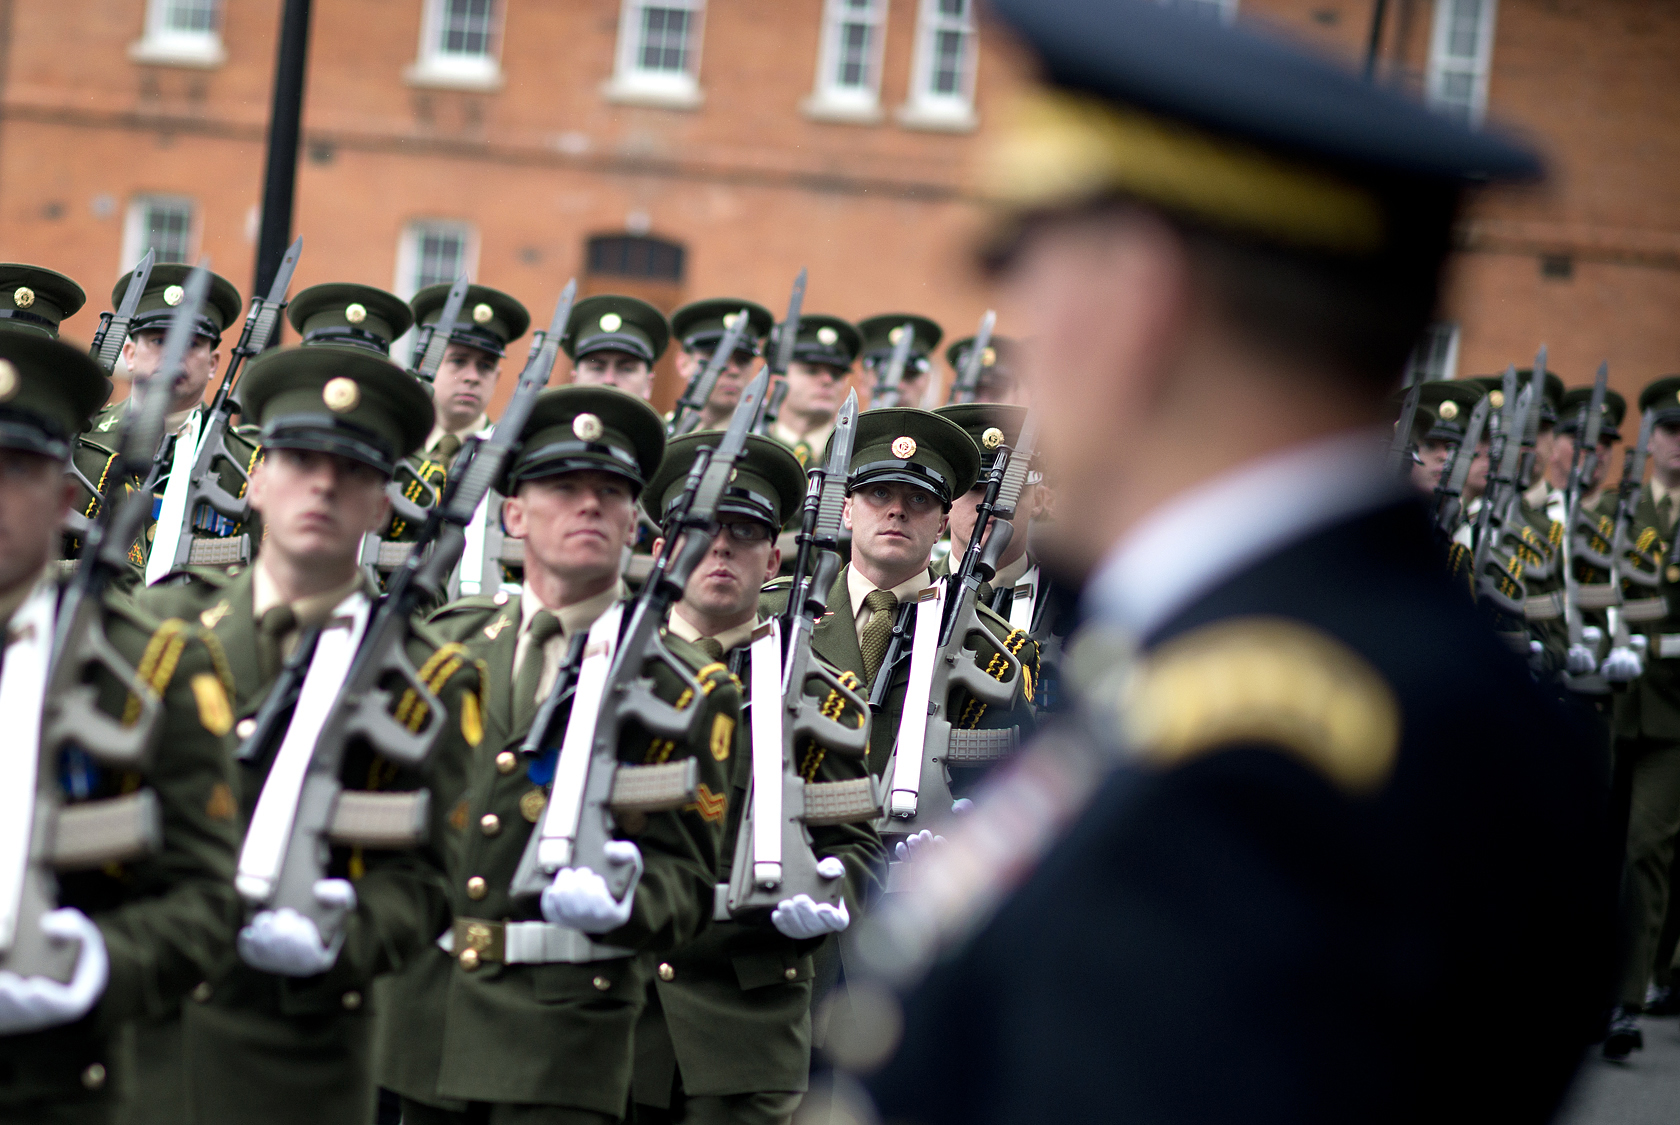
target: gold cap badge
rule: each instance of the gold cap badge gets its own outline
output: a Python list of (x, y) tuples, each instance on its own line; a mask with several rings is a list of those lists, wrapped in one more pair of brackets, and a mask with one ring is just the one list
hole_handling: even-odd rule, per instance
[(900, 436), (893, 441), (890, 448), (895, 457), (906, 461), (913, 456), (917, 450), (917, 442), (911, 436)]
[(1502, 390), (1497, 389), (1490, 392), (1489, 397), (1489, 401), (1492, 408), (1499, 409), (1503, 407), (1505, 399)]
[(591, 413), (581, 413), (573, 419), (572, 428), (575, 436), (581, 440), (588, 442), (597, 441), (602, 435), (604, 428), (599, 417)]
[(35, 300), (35, 292), (27, 286), (19, 286), (14, 293), (14, 303), (17, 308), (22, 309), (30, 308)]
[(1449, 421), (1457, 417), (1459, 410), (1457, 403), (1451, 400), (1441, 402), (1438, 412), (1441, 419)]
[(336, 413), (345, 413), (357, 407), (361, 397), (358, 385), (350, 378), (341, 376), (329, 380), (324, 386), (322, 392), (323, 403)]
[(902, 325), (892, 329), (888, 334), (888, 339), (890, 343), (897, 344), (903, 336), (904, 329)]
[(483, 303), (479, 303), (472, 309), (472, 318), (475, 323), (481, 325), (487, 324), (493, 318), (494, 312), (490, 305)]
[(1002, 444), (1004, 436), (1000, 428), (994, 427), (989, 427), (982, 433), (982, 444), (987, 449), (995, 449)]
[(0, 359), (0, 401), (9, 400), (16, 392), (19, 385), (19, 378), (17, 370), (14, 364), (8, 360)]
[(991, 347), (987, 347), (982, 353), (981, 359), (983, 367), (990, 367), (995, 365), (997, 356), (995, 349)]
[(171, 285), (165, 289), (163, 296), (165, 304), (171, 307), (178, 306), (184, 297), (184, 290), (182, 286), (178, 285)]
[(621, 326), (623, 322), (620, 314), (610, 312), (603, 315), (599, 321), (599, 325), (602, 330), (608, 332), (616, 332)]
[(725, 314), (722, 320), (724, 327), (732, 330), (743, 315), (739, 312), (733, 313)]
[(357, 303), (352, 303), (345, 309), (345, 317), (350, 324), (355, 325), (363, 323), (367, 316), (367, 311), (364, 305)]
[(817, 330), (816, 337), (819, 342), (826, 346), (833, 346), (838, 340), (838, 333), (833, 327), (824, 325)]

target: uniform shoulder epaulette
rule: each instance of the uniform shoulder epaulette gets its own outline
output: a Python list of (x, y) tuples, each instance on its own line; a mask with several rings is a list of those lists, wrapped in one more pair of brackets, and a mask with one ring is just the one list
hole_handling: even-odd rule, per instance
[(791, 590), (792, 584), (792, 575), (782, 575), (773, 579), (761, 588), (761, 593), (784, 592)]
[(77, 443), (79, 447), (94, 451), (109, 456), (115, 456), (117, 450), (104, 442), (96, 440), (88, 434), (84, 433), (77, 438)]
[(253, 423), (242, 423), (231, 428), (231, 432), (252, 442), (260, 442), (261, 432), (261, 427)]
[(498, 603), (493, 595), (480, 594), (468, 596), (456, 599), (434, 610), (424, 618), (422, 624), (427, 625), (433, 622), (449, 619), (473, 613), (483, 613), (497, 610), (511, 604), (511, 600), (506, 599)]
[(1346, 792), (1365, 795), (1380, 787), (1391, 774), (1400, 745), (1400, 708), (1391, 687), (1363, 657), (1336, 638), (1303, 623), (1281, 618), (1255, 617), (1218, 622), (1170, 640), (1145, 658), (1130, 677), (1120, 703), (1120, 714), (1131, 748), (1147, 761), (1163, 767), (1176, 766), (1227, 748), (1260, 745), (1276, 748), (1321, 773)]

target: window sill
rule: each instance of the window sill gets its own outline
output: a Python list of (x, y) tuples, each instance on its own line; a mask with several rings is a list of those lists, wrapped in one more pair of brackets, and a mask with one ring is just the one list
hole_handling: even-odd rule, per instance
[(895, 119), (900, 126), (911, 129), (955, 133), (966, 133), (974, 131), (978, 127), (979, 119), (972, 106), (965, 103), (921, 102), (906, 102), (895, 112)]
[(601, 94), (607, 101), (620, 104), (679, 110), (692, 110), (700, 108), (704, 103), (704, 95), (696, 83), (650, 83), (616, 75), (601, 86)]
[(435, 60), (421, 59), (405, 68), (403, 75), (404, 82), (409, 86), (487, 92), (499, 91), (505, 84), (505, 79), (497, 63), (488, 59), (483, 67), (466, 67), (440, 63)]
[(127, 54), (132, 61), (143, 64), (201, 69), (215, 69), (224, 64), (227, 56), (221, 40), (217, 37), (198, 41), (144, 39), (129, 44)]
[(883, 122), (884, 115), (878, 103), (867, 103), (834, 99), (819, 93), (814, 93), (801, 101), (799, 107), (802, 114), (809, 119), (822, 122), (861, 125), (874, 125)]

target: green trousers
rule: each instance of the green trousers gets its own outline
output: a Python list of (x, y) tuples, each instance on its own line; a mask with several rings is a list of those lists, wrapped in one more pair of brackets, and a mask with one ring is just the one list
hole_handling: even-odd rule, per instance
[(678, 1094), (669, 1110), (637, 1105), (633, 1125), (789, 1125), (803, 1097), (801, 1092), (766, 1091), (733, 1095), (689, 1096)]
[(1680, 835), (1680, 743), (1645, 739), (1620, 739), (1616, 753), (1626, 756), (1625, 766), (1631, 778), (1631, 802), (1628, 826), (1624, 900), (1627, 950), (1618, 1000), (1625, 1005), (1641, 1005), (1652, 976), (1670, 899), (1670, 875), (1675, 856), (1676, 835)]
[(464, 1110), (440, 1109), (403, 1097), (402, 1102), (402, 1125), (616, 1125), (620, 1119), (589, 1110), (551, 1105), (470, 1102)]

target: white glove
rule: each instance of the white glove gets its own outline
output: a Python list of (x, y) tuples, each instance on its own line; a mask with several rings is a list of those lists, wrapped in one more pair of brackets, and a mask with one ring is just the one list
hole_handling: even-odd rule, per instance
[(924, 850), (931, 850), (934, 844), (944, 845), (945, 837), (933, 834), (930, 830), (922, 830), (895, 844), (895, 858), (902, 862), (913, 859)]
[(1588, 675), (1594, 671), (1596, 663), (1593, 650), (1584, 644), (1573, 644), (1568, 647), (1566, 658), (1566, 671), (1572, 675)]
[(953, 802), (952, 809), (953, 814), (960, 815), (970, 812), (974, 807), (974, 802), (970, 799), (965, 797), (963, 798), (958, 798)]
[(41, 916), (40, 929), (50, 938), (80, 941), (80, 951), (72, 979), (65, 984), (48, 977), (19, 975), (8, 971), (0, 971), (0, 1034), (19, 1034), (71, 1023), (86, 1015), (104, 992), (109, 978), (109, 959), (101, 931), (85, 914), (73, 908), (60, 908)]
[(615, 866), (630, 865), (632, 869), (630, 881), (622, 902), (615, 900), (603, 877), (586, 867), (562, 868), (541, 895), (541, 912), (548, 922), (593, 934), (602, 934), (624, 925), (630, 918), (635, 890), (644, 869), (643, 859), (637, 846), (629, 841), (610, 841), (604, 849), (608, 862)]
[[(798, 939), (809, 939), (845, 930), (849, 924), (849, 913), (843, 900), (836, 906), (816, 902), (805, 894), (800, 894), (780, 901), (772, 913), (771, 922), (779, 932), (788, 937)], [(845, 872), (843, 861), (835, 857), (825, 857), (817, 863), (817, 873), (823, 878), (832, 880), (841, 878)]]
[(1630, 647), (1619, 646), (1612, 649), (1605, 659), (1601, 670), (1607, 680), (1614, 683), (1626, 683), (1640, 676), (1643, 671), (1643, 661), (1640, 655)]
[(259, 912), (238, 932), (236, 945), (239, 956), (249, 966), (267, 972), (290, 977), (308, 977), (324, 973), (334, 965), (344, 942), (343, 923), (348, 914), (355, 909), (357, 899), (353, 885), (344, 879), (323, 879), (314, 883), (313, 894), (325, 913), (329, 931), (334, 935), (330, 943), (323, 942), (320, 930), (312, 919), (289, 907)]

